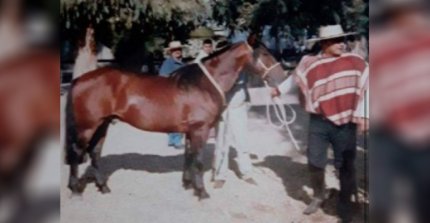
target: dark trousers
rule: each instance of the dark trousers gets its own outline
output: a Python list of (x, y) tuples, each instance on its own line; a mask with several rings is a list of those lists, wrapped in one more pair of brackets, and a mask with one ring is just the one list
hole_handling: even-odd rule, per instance
[(349, 216), (351, 195), (356, 192), (355, 158), (356, 156), (356, 135), (357, 127), (355, 123), (350, 123), (339, 126), (335, 125), (330, 121), (319, 115), (312, 114), (310, 118), (309, 134), (307, 156), (310, 168), (315, 174), (315, 170), (319, 170), (323, 174), (328, 159), (327, 154), (329, 146), (331, 143), (334, 153), (334, 165), (339, 173), (340, 187), (338, 209), (338, 213), (342, 219), (342, 215)]
[(412, 205), (417, 223), (426, 223), (430, 222), (430, 214), (429, 210), (430, 204), (430, 145), (412, 145), (408, 143), (402, 142), (401, 138), (387, 129), (375, 129), (371, 134), (371, 138), (369, 152), (369, 160), (370, 170), (369, 174), (370, 204), (371, 223), (376, 222), (380, 223), (389, 222), (390, 215), (393, 214), (393, 204), (398, 202), (394, 192), (395, 187), (400, 180), (408, 183), (412, 190)]

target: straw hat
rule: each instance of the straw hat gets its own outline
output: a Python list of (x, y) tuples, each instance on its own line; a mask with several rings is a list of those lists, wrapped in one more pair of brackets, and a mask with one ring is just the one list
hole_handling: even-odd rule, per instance
[(170, 42), (167, 48), (164, 49), (166, 50), (164, 51), (169, 52), (174, 49), (180, 49), (184, 48), (184, 44), (183, 46), (180, 41), (172, 41), (173, 42)]
[(348, 36), (353, 35), (358, 33), (354, 32), (351, 32), (345, 33), (341, 26), (342, 25), (330, 25), (328, 26), (323, 26), (319, 28), (319, 34), (317, 38), (312, 38), (307, 40), (307, 42), (315, 42), (323, 40), (331, 39)]

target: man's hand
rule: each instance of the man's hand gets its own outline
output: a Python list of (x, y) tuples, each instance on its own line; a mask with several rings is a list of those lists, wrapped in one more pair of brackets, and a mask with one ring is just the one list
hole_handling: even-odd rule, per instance
[(369, 119), (365, 118), (360, 118), (358, 121), (357, 126), (358, 124), (358, 129), (359, 133), (363, 134), (369, 130)]
[(271, 92), (271, 96), (272, 98), (280, 96), (281, 94), (278, 88), (272, 88)]

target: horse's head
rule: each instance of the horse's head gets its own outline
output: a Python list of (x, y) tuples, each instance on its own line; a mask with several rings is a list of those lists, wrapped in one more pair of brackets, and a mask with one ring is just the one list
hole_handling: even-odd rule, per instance
[(239, 42), (225, 47), (202, 59), (201, 62), (206, 67), (209, 74), (219, 86), (220, 89), (224, 92), (228, 92), (234, 85), (238, 77), (241, 70), (243, 70), (248, 73), (259, 75), (271, 85), (276, 85), (285, 79), (284, 71), (280, 65), (263, 44), (254, 44), (252, 48), (248, 42)]
[(248, 41), (248, 45), (252, 52), (252, 59), (251, 63), (249, 63), (247, 67), (250, 72), (258, 75), (265, 81), (267, 81), (269, 85), (274, 86), (280, 83), (286, 78), (285, 73), (281, 65), (268, 50), (263, 43), (256, 41)]

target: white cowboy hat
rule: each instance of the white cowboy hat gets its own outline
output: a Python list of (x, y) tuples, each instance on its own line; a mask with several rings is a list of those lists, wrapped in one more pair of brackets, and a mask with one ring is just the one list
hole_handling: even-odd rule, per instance
[(165, 47), (165, 51), (167, 51), (167, 52), (172, 50), (173, 49), (180, 49), (184, 48), (184, 44), (183, 46), (180, 41), (172, 41), (172, 43), (171, 41), (166, 49)]
[(319, 28), (319, 34), (317, 38), (312, 38), (307, 40), (307, 42), (315, 42), (323, 40), (332, 39), (356, 34), (358, 33), (354, 32), (345, 33), (342, 28), (341, 25), (330, 25), (328, 26), (323, 26)]

